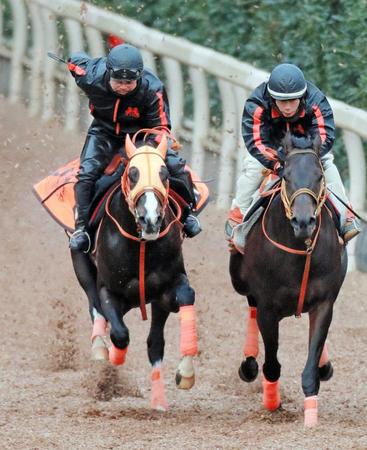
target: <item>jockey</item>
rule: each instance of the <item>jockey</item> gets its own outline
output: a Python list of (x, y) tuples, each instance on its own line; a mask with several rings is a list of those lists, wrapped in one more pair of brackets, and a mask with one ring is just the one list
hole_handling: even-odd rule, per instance
[[(303, 135), (308, 134), (313, 138), (319, 135), (322, 143), (320, 151), (321, 160), (325, 175), (327, 186), (348, 205), (348, 201), (340, 175), (333, 161), (334, 157), (330, 151), (333, 145), (335, 128), (332, 110), (324, 94), (314, 85), (310, 82), (305, 80), (303, 73), (298, 67), (292, 64), (280, 64), (273, 69), (268, 82), (261, 83), (246, 101), (242, 118), (242, 132), (244, 141), (249, 153), (244, 162), (244, 166), (237, 182), (236, 196), (233, 200), (227, 223), (231, 229), (242, 221), (252, 202), (255, 193), (262, 181), (264, 168), (277, 172), (281, 172), (281, 164), (278, 160), (278, 154), (281, 150), (281, 140), (286, 131), (290, 130), (294, 134)], [(355, 217), (343, 204), (333, 197), (332, 202), (337, 206), (341, 220), (341, 233), (345, 243), (358, 234), (360, 230)]]
[[(89, 105), (91, 113), (94, 118), (88, 130), (84, 146), (81, 153), (79, 174), (75, 189), (77, 212), (75, 231), (71, 236), (69, 245), (71, 250), (88, 252), (90, 247), (90, 238), (88, 233), (89, 209), (94, 192), (95, 184), (111, 161), (114, 155), (123, 149), (127, 133), (131, 135), (143, 128), (153, 128), (159, 126), (170, 128), (169, 107), (166, 92), (162, 83), (152, 72), (144, 68), (141, 53), (137, 48), (127, 44), (121, 44), (112, 48), (107, 57), (91, 59), (86, 53), (74, 53), (68, 60), (68, 67), (77, 84), (89, 98)], [(195, 205), (195, 197), (190, 176), (184, 169), (185, 162), (174, 150), (168, 149), (166, 159), (166, 165), (171, 176), (179, 180), (183, 187), (183, 196), (188, 205), (183, 229), (188, 238), (196, 235), (202, 230), (199, 221), (191, 212)]]

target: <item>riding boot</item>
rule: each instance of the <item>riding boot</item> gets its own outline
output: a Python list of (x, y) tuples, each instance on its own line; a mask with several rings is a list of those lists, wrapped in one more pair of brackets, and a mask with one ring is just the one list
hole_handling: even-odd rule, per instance
[(230, 241), (233, 237), (233, 231), (235, 227), (243, 222), (244, 215), (240, 209), (240, 208), (236, 207), (232, 209), (231, 209), (228, 214), (227, 220), (225, 223), (225, 238)]
[(199, 234), (202, 230), (200, 222), (197, 216), (194, 214), (193, 209), (196, 204), (196, 198), (193, 185), (190, 174), (187, 172), (181, 171), (181, 173), (176, 173), (174, 178), (170, 177), (170, 183), (174, 186), (174, 190), (184, 199), (187, 204), (184, 208), (182, 217), (183, 223), (183, 230), (185, 234), (189, 239)]
[(340, 222), (341, 236), (346, 243), (360, 233), (361, 229), (359, 224), (353, 212), (348, 209), (349, 201), (345, 193), (344, 187), (339, 173), (337, 168), (333, 162), (333, 155), (329, 153), (322, 157), (321, 161), (324, 169), (327, 187), (330, 192), (330, 196), (333, 204), (340, 216)]
[(184, 223), (183, 230), (184, 232), (187, 237), (190, 238), (194, 237), (199, 234), (202, 230), (200, 222), (198, 218), (194, 214), (190, 206), (188, 206), (184, 208), (183, 219), (183, 225)]
[(356, 236), (361, 232), (361, 228), (358, 220), (354, 214), (350, 211), (348, 210), (346, 215), (346, 219), (342, 227), (342, 236), (345, 243), (346, 243)]
[(89, 212), (90, 201), (92, 193), (92, 185), (89, 183), (79, 181), (75, 186), (75, 191), (77, 210), (77, 217), (75, 223), (75, 230), (70, 239), (69, 246), (72, 251), (82, 251), (85, 253), (89, 253), (91, 246), (91, 239), (88, 232)]

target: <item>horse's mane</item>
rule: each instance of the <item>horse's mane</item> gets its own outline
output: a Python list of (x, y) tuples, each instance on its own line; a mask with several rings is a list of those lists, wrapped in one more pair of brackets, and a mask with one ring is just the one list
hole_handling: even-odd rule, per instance
[(319, 135), (312, 139), (311, 135), (295, 135), (287, 132), (285, 136), (282, 141), (282, 145), (286, 150), (297, 149), (302, 149), (300, 150), (309, 149), (314, 149), (317, 153), (321, 145), (321, 141)]

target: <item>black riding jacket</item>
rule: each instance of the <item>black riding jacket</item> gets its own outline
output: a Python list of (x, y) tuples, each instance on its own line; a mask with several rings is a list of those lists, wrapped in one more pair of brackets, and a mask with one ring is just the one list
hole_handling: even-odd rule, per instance
[(242, 118), (242, 133), (245, 144), (250, 154), (260, 161), (266, 168), (273, 169), (277, 159), (277, 149), (281, 144), (281, 140), (288, 129), (294, 134), (303, 135), (308, 134), (313, 138), (319, 135), (322, 143), (320, 151), (321, 156), (330, 151), (334, 141), (335, 127), (332, 109), (324, 94), (312, 83), (307, 82), (307, 91), (302, 99), (296, 115), (291, 118), (284, 118), (277, 108), (275, 102), (267, 91), (267, 83), (264, 82), (258, 86), (246, 101)]
[(68, 61), (68, 66), (77, 84), (85, 93), (89, 99), (89, 104), (91, 113), (95, 119), (92, 126), (102, 127), (109, 135), (120, 136), (124, 140), (127, 133), (131, 135), (143, 128), (153, 128), (159, 126), (164, 126), (170, 128), (169, 109), (168, 99), (163, 84), (153, 73), (145, 68), (135, 90), (123, 96), (119, 95), (112, 90), (109, 83), (109, 74), (106, 68), (106, 58), (92, 58), (82, 52), (72, 54)]

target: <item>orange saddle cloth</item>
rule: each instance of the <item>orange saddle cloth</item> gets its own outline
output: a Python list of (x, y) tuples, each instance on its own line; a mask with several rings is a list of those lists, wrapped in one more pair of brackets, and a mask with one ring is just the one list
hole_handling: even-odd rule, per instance
[[(76, 205), (74, 191), (74, 186), (77, 181), (76, 177), (79, 169), (79, 157), (63, 166), (33, 186), (33, 191), (41, 203), (57, 223), (59, 223), (66, 231), (73, 232), (75, 228), (75, 211)], [(195, 172), (188, 166), (184, 168), (190, 172), (194, 185), (197, 200), (196, 210), (198, 214), (205, 207), (209, 200), (209, 191), (207, 185), (201, 181)], [(104, 203), (99, 201), (98, 208)], [(95, 216), (95, 211), (91, 213)]]

